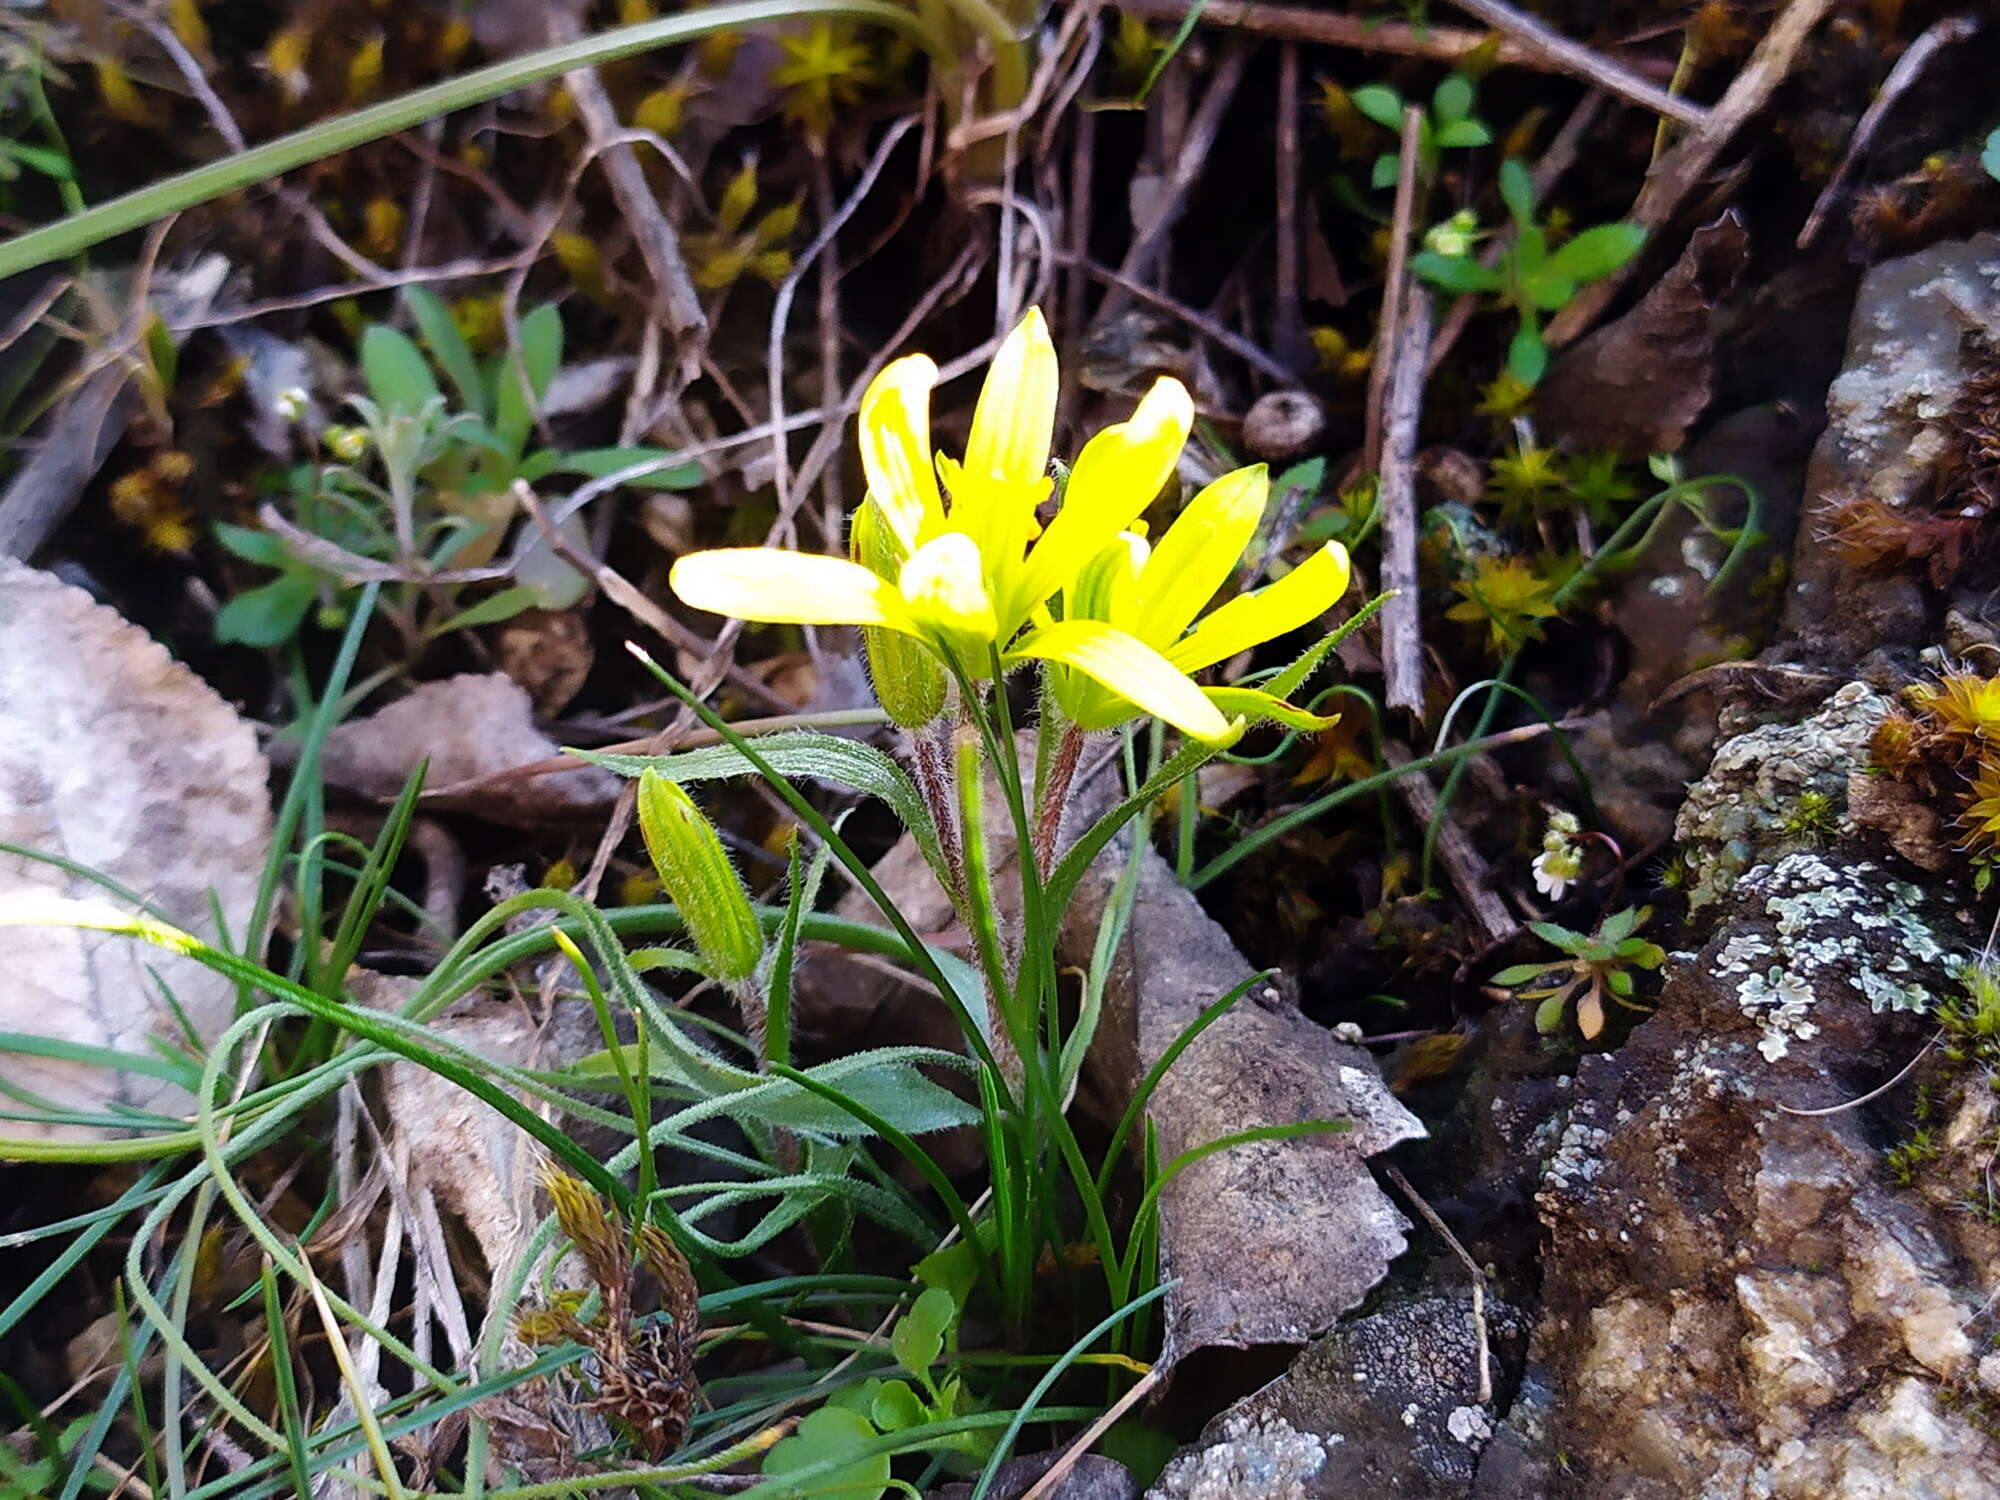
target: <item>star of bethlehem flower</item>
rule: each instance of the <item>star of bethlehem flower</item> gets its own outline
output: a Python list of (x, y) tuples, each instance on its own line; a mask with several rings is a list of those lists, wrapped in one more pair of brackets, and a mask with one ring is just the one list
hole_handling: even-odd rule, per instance
[(969, 682), (1032, 660), (1050, 664), (1065, 709), (1085, 728), (1104, 728), (1145, 712), (1209, 744), (1232, 742), (1252, 714), (1318, 727), (1327, 723), (1250, 689), (1202, 688), (1190, 674), (1305, 624), (1337, 600), (1349, 582), (1346, 551), (1333, 543), (1277, 583), (1219, 606), (1189, 632), (1189, 625), (1233, 572), (1264, 508), (1269, 486), (1261, 465), (1227, 474), (1196, 496), (1149, 556), (1135, 526), (1175, 470), (1193, 421), (1192, 401), (1178, 381), (1163, 377), (1144, 396), (1131, 418), (1091, 437), (1070, 470), (1060, 507), (1044, 531), (1035, 513), (1053, 490), (1048, 470), (1059, 376), (1054, 350), (1040, 313), (1031, 311), (1002, 344), (983, 384), (962, 458), (932, 453), (928, 407), (938, 368), (923, 354), (896, 359), (871, 383), (860, 404), (858, 445), (869, 492), (856, 519), (858, 561), (754, 547), (694, 553), (675, 562), (669, 585), (692, 607), (763, 623), (850, 624), (911, 638)]

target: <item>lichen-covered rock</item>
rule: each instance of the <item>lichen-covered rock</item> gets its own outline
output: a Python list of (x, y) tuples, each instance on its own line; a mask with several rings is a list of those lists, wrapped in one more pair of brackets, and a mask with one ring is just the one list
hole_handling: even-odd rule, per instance
[[(1880, 703), (1865, 690), (1842, 689), (1807, 725), (1757, 731), (1725, 745), (1687, 824), (1706, 839), (1699, 871), (1720, 924), (1700, 952), (1675, 955), (1657, 1013), (1616, 1052), (1584, 1058), (1538, 1201), (1550, 1241), (1526, 1387), (1548, 1399), (1518, 1403), (1495, 1454), (1527, 1452), (1545, 1460), (1548, 1495), (1630, 1500), (2000, 1500), (2000, 1449), (1978, 1399), (1987, 1311), (2000, 1291), (2000, 1241), (1957, 1206), (1903, 1186), (1885, 1158), (1909, 1100), (1881, 1087), (1917, 1055), (1935, 1027), (1930, 1017), (1983, 935), (1970, 916), (1847, 846), (1769, 855), (1759, 826), (1799, 792), (1844, 781), (1856, 734)], [(1955, 1141), (1992, 1143), (1991, 1125), (1961, 1112), (1946, 1127)]]
[(1828, 822), (1836, 832), (1845, 821), (1846, 791), (1850, 775), (1865, 764), (1869, 736), (1889, 706), (1886, 700), (1862, 683), (1851, 683), (1836, 691), (1814, 715), (1797, 724), (1761, 726), (1728, 740), (1717, 750), (1707, 775), (1691, 786), (1675, 825), (1687, 871), (1689, 904), (1696, 912), (1721, 898), (1752, 866), (1773, 861), (1809, 840), (1810, 826)]
[[(1355, 1495), (1393, 1496), (1397, 1500), (1456, 1500), (1466, 1494), (1497, 1424), (1502, 1401), (1480, 1402), (1479, 1349), (1471, 1318), (1470, 1291), (1461, 1284), (1407, 1298), (1347, 1321), (1303, 1352), (1284, 1375), (1241, 1401), (1209, 1425), (1207, 1453), (1241, 1448), (1244, 1433), (1292, 1432), (1317, 1435), (1324, 1461), (1297, 1480), (1300, 1500), (1342, 1500)], [(1484, 1307), (1492, 1390), (1503, 1398), (1512, 1392), (1525, 1348), (1528, 1321), (1516, 1309), (1488, 1299)], [(1226, 1454), (1208, 1469), (1238, 1461)]]
[(1303, 1500), (1319, 1491), (1307, 1489), (1324, 1466), (1329, 1447), (1339, 1442), (1298, 1431), (1282, 1418), (1265, 1420), (1233, 1415), (1222, 1423), (1221, 1441), (1173, 1459), (1147, 1494), (1146, 1500)]

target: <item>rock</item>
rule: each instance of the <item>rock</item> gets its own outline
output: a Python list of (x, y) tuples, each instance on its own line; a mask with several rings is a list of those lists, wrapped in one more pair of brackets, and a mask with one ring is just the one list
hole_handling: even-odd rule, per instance
[(1813, 716), (1796, 725), (1765, 725), (1729, 739), (1716, 753), (1707, 775), (1690, 787), (1675, 826), (1686, 867), (1690, 908), (1697, 911), (1723, 897), (1749, 868), (1797, 848), (1815, 824), (1844, 821), (1848, 779), (1865, 765), (1868, 739), (1889, 703), (1864, 685), (1855, 682), (1837, 690)]
[[(1103, 1456), (1087, 1455), (1079, 1459), (1059, 1483), (1045, 1493), (1043, 1500), (1137, 1500), (1139, 1489), (1136, 1479), (1125, 1466)], [(1001, 1466), (986, 1492), (987, 1500), (1018, 1500), (1051, 1469), (1061, 1455), (1060, 1450), (1012, 1458)], [(949, 1484), (933, 1492), (934, 1500), (969, 1500), (975, 1487), (971, 1482)]]
[[(1499, 1464), (1564, 1462), (1542, 1494), (1632, 1500), (1859, 1500), (1889, 1497), (2000, 1498), (2000, 1446), (1963, 1388), (1977, 1381), (1979, 1319), (2000, 1289), (2000, 1235), (1972, 1245), (1963, 1212), (1897, 1184), (1882, 1148), (1895, 1129), (1895, 1100), (1875, 1096), (1922, 1047), (1929, 1011), (1983, 934), (1922, 889), (1848, 847), (1782, 852), (1767, 828), (1801, 790), (1844, 783), (1856, 731), (1880, 705), (1851, 685), (1803, 725), (1756, 730), (1726, 745), (1684, 814), (1683, 831), (1697, 841), (1696, 877), (1720, 925), (1699, 954), (1676, 955), (1657, 1013), (1618, 1052), (1585, 1057), (1538, 1202), (1550, 1239), (1525, 1391), (1494, 1448)], [(1959, 1142), (1992, 1127), (1960, 1108), (1944, 1128)]]
[(1925, 634), (1929, 609), (1923, 587), (1911, 569), (1889, 574), (1855, 569), (1822, 542), (1837, 507), (1854, 498), (1874, 498), (1898, 507), (1922, 501), (1930, 491), (1937, 462), (1951, 441), (1952, 412), (1968, 375), (1960, 343), (1968, 328), (2000, 326), (2000, 235), (1983, 234), (1967, 240), (1943, 243), (1873, 268), (1862, 282), (1850, 326), (1845, 366), (1828, 392), (1829, 425), (1815, 451), (1808, 475), (1808, 506), (1795, 556), (1785, 627), (1797, 640), (1787, 659), (1847, 667), (1873, 648), (1911, 645)]
[(1221, 1442), (1173, 1459), (1147, 1496), (1147, 1500), (1304, 1500), (1320, 1491), (1307, 1488), (1324, 1467), (1329, 1447), (1339, 1441), (1299, 1432), (1281, 1417), (1265, 1421), (1234, 1415), (1222, 1421)]
[[(1216, 1419), (1203, 1437), (1212, 1446), (1176, 1461), (1186, 1471), (1211, 1475), (1227, 1468), (1246, 1471), (1245, 1451), (1275, 1448), (1305, 1456), (1305, 1445), (1283, 1434), (1310, 1434), (1323, 1450), (1318, 1468), (1295, 1479), (1302, 1500), (1337, 1500), (1369, 1492), (1399, 1500), (1454, 1500), (1467, 1494), (1482, 1454), (1498, 1423), (1493, 1406), (1478, 1403), (1478, 1350), (1470, 1319), (1470, 1294), (1461, 1286), (1452, 1291), (1414, 1296), (1348, 1321), (1300, 1355), (1287, 1372)], [(1528, 1321), (1516, 1309), (1489, 1301), (1485, 1308), (1491, 1357), (1502, 1390), (1511, 1387), (1525, 1348)]]

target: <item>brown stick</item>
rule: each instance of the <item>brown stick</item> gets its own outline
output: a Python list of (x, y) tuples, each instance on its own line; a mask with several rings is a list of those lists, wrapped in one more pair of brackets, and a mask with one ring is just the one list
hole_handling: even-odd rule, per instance
[[(1492, 886), (1490, 869), (1457, 822), (1447, 819), (1438, 831), (1437, 854), (1453, 886), (1495, 947), (1511, 940), (1520, 926)], [(1415, 820), (1426, 825), (1435, 816), (1438, 803), (1437, 791), (1426, 774), (1415, 772), (1397, 777), (1393, 784)], [(1409, 750), (1398, 742), (1384, 744), (1384, 757), (1391, 767), (1405, 766), (1413, 759)]]
[(1053, 1495), (1071, 1470), (1103, 1433), (1148, 1393), (1168, 1373), (1165, 1368), (1157, 1366), (1151, 1369), (1068, 1446), (1040, 1479), (1021, 1495), (1020, 1500), (1043, 1500)]
[(1377, 493), (1383, 534), (1381, 584), (1391, 595), (1382, 609), (1382, 631), (1386, 704), (1420, 717), (1423, 712), (1423, 654), (1418, 567), (1418, 511), (1416, 491), (1416, 454), (1428, 347), (1431, 331), (1431, 302), (1427, 291), (1411, 285), (1406, 293), (1407, 308), (1392, 340), (1388, 356), (1392, 364)]
[(1557, 32), (1503, 0), (1449, 0), (1455, 5), (1518, 43), (1550, 70), (1571, 75), (1623, 98), (1655, 114), (1698, 129), (1709, 117), (1705, 107), (1662, 89), (1614, 61)]
[[(1791, 0), (1702, 125), (1659, 161), (1636, 197), (1629, 219), (1651, 232), (1666, 225), (1747, 120), (1761, 109), (1789, 73), (1808, 35), (1833, 6), (1834, 0)], [(1560, 347), (1588, 328), (1620, 291), (1639, 263), (1636, 258), (1611, 276), (1587, 286), (1551, 321), (1543, 336), (1550, 348)]]
[(1426, 112), (1418, 105), (1407, 105), (1404, 112), (1397, 180), (1381, 317), (1377, 332), (1375, 355), (1371, 363), (1364, 412), (1363, 471), (1379, 474), (1382, 457), (1383, 428), (1392, 350), (1402, 319), (1402, 309), (1406, 294), (1409, 244), (1416, 215), (1419, 183), (1419, 144)]
[(1414, 1189), (1400, 1170), (1393, 1165), (1385, 1165), (1386, 1173), (1465, 1267), (1472, 1279), (1472, 1324), (1476, 1343), (1478, 1371), (1476, 1397), (1479, 1405), (1489, 1405), (1493, 1396), (1490, 1363), (1490, 1343), (1484, 1309), (1485, 1277), (1480, 1268), (1427, 1202)]
[(1271, 343), (1281, 361), (1296, 369), (1305, 368), (1309, 348), (1302, 313), (1298, 216), (1299, 192), (1299, 60), (1297, 43), (1281, 44), (1276, 124), (1275, 167), (1275, 243)]
[[(680, 250), (678, 238), (659, 206), (632, 146), (621, 143), (602, 151), (602, 164), (615, 200), (632, 229), (641, 256), (657, 290), (665, 322), (684, 358), (707, 331), (708, 321)], [(619, 133), (621, 126), (595, 69), (582, 69), (564, 76), (564, 84), (594, 145)]]
[(1890, 109), (1916, 81), (1935, 54), (1946, 46), (1968, 39), (1977, 32), (1982, 22), (1978, 16), (1967, 14), (1939, 20), (1923, 32), (1901, 55), (1856, 125), (1838, 165), (1819, 196), (1795, 242), (1798, 249), (1807, 249), (1817, 236), (1835, 201), (1839, 198)]
[[(1257, 3), (1253, 0), (1211, 0), (1199, 17), (1202, 25), (1226, 29), (1239, 29), (1277, 40), (1344, 47), (1355, 50), (1417, 57), (1448, 63), (1459, 60), (1486, 41), (1486, 33), (1472, 29), (1435, 26), (1415, 27), (1403, 22), (1381, 21), (1302, 6)], [(1189, 0), (1119, 0), (1118, 11), (1152, 20), (1183, 21), (1186, 16)], [(1496, 60), (1502, 64), (1533, 65), (1540, 59), (1519, 41), (1503, 40)]]

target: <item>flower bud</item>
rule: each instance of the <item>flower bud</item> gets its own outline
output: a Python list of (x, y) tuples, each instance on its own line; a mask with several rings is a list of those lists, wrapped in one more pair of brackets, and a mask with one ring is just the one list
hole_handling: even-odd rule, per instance
[[(878, 699), (893, 721), (904, 728), (917, 728), (935, 719), (942, 710), (945, 693), (944, 668), (922, 644), (908, 635), (876, 627), (865, 627), (862, 632), (869, 667)], [(869, 499), (855, 512), (850, 537), (851, 559), (884, 578), (896, 579), (905, 560), (904, 550), (874, 500)]]
[(734, 986), (753, 976), (763, 952), (763, 938), (746, 890), (716, 831), (682, 787), (649, 768), (642, 774), (636, 806), (643, 838), (663, 886), (677, 906), (696, 947), (717, 979)]

